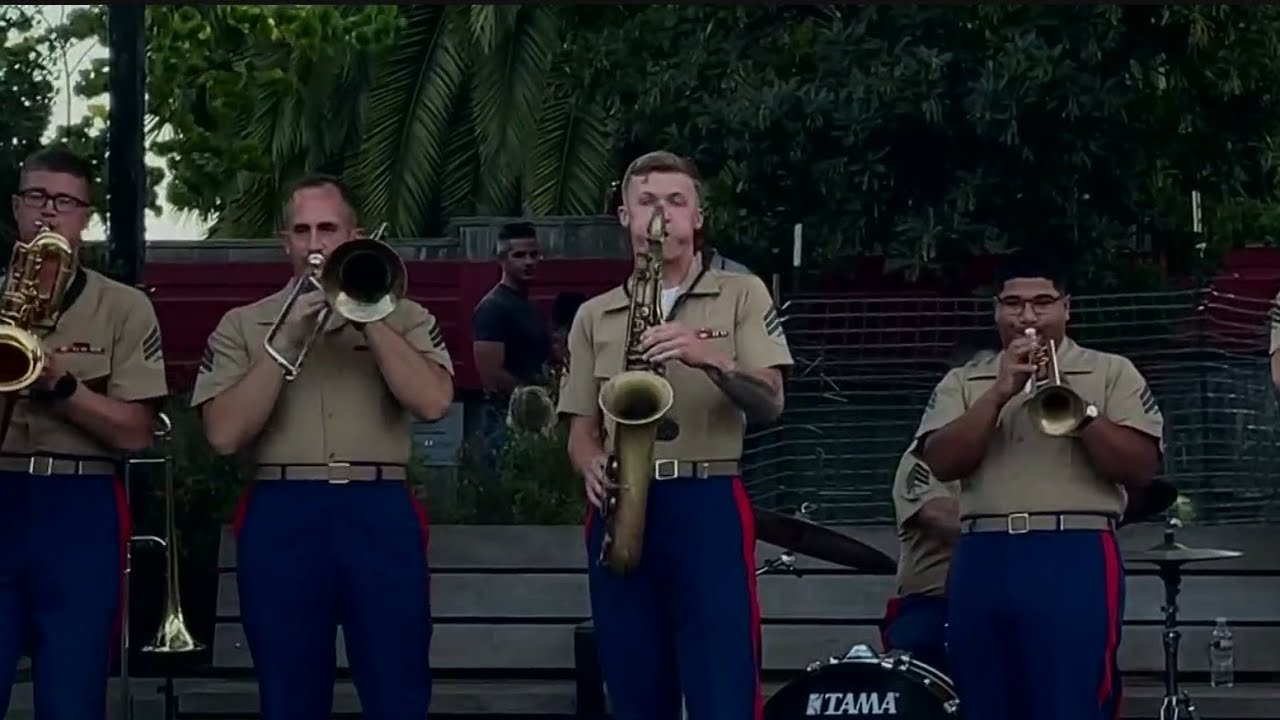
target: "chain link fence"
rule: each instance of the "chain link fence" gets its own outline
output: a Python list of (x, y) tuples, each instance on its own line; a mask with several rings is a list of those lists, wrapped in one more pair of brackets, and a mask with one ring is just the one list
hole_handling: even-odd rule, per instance
[[(753, 499), (763, 507), (792, 512), (803, 502), (817, 503), (814, 520), (840, 524), (885, 523), (894, 520), (889, 491), (900, 455), (906, 450), (933, 387), (952, 365), (979, 348), (997, 349), (991, 300), (925, 297), (800, 295), (781, 306), (796, 363), (787, 383), (787, 409), (779, 424), (749, 433), (746, 476)], [(1266, 522), (1280, 519), (1280, 492), (1274, 479), (1280, 464), (1280, 408), (1269, 376), (1268, 342), (1270, 301), (1220, 292), (1211, 288), (1145, 294), (1078, 296), (1072, 300), (1070, 334), (1081, 345), (1127, 356), (1145, 376), (1167, 420), (1163, 475), (1193, 501), (1199, 522)]]

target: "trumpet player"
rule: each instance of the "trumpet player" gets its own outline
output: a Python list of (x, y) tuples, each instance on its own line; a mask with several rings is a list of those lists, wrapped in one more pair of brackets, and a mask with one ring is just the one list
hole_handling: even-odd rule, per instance
[[(246, 637), (258, 676), (263, 717), (272, 720), (329, 717), (332, 701), (336, 627), (342, 625), (352, 675), (365, 716), (374, 720), (426, 717), (431, 693), (428, 656), (431, 633), (428, 587), (426, 514), (407, 485), (411, 417), (432, 421), (444, 416), (452, 400), (452, 365), (437, 320), (422, 306), (389, 290), (371, 306), (393, 308), (382, 318), (359, 323), (341, 311), (328, 312), (337, 302), (316, 290), (300, 295), (286, 313), (291, 298), (316, 270), (311, 256), (324, 255), (326, 269), (361, 234), (349, 195), (337, 178), (319, 175), (298, 181), (287, 201), (282, 239), (295, 276), (284, 289), (252, 304), (228, 311), (211, 335), (193, 391), (192, 404), (200, 409), (207, 439), (218, 453), (240, 455), (256, 478), (242, 499), (236, 518), (240, 602)], [(387, 266), (385, 287), (393, 288), (395, 259), (380, 257)], [(364, 258), (349, 269), (368, 271)], [(344, 303), (360, 293), (343, 291)]]
[[(782, 369), (793, 363), (779, 318), (764, 284), (755, 276), (705, 269), (698, 260), (694, 234), (703, 224), (698, 174), (690, 161), (662, 150), (639, 157), (625, 171), (618, 217), (629, 234), (639, 269), (660, 266), (660, 297), (653, 298), (647, 282), (623, 285), (586, 301), (576, 313), (568, 335), (569, 369), (561, 385), (558, 412), (570, 416), (569, 455), (583, 477), (590, 508), (587, 526), (590, 595), (602, 669), (615, 717), (621, 720), (670, 720), (680, 717), (682, 693), (689, 720), (747, 720), (760, 717), (762, 699), (758, 681), (758, 614), (754, 574), (754, 525), (751, 507), (739, 475), (744, 425), (775, 421), (783, 407)], [(600, 406), (602, 388), (633, 356), (662, 369), (675, 397), (659, 427), (651, 466), (633, 466), (649, 484), (641, 555), (633, 569), (621, 575), (600, 562), (607, 521), (601, 513), (607, 490), (606, 469), (618, 435), (616, 422), (606, 422)], [(633, 298), (641, 289), (660, 309), (640, 333), (628, 325)], [(656, 264), (649, 248), (656, 226), (666, 225)]]
[[(81, 236), (91, 213), (91, 171), (86, 161), (62, 149), (45, 149), (25, 160), (12, 201), (20, 248), (49, 250), (38, 278), (27, 277), (30, 268), (15, 250), (5, 287), (8, 300), (52, 321), (28, 328), (43, 348), (43, 360), (24, 371), (16, 367), (12, 336), (6, 335), (5, 363), (0, 364), (0, 410), (8, 416), (0, 461), (0, 665), (10, 674), (0, 685), (0, 708), (9, 707), (11, 679), (21, 653), (30, 654), (35, 668), (34, 703), (38, 718), (105, 718), (110, 659), (118, 653), (124, 552), (131, 530), (126, 498), (118, 473), (123, 454), (150, 446), (156, 406), (167, 394), (161, 338), (153, 307), (144, 293), (78, 265)], [(28, 295), (19, 279), (36, 280), (45, 288), (55, 288), (43, 300)], [(16, 377), (39, 372), (28, 385)]]
[(1148, 488), (1159, 469), (1163, 448), (1163, 417), (1143, 377), (1127, 358), (1078, 346), (1067, 334), (1070, 298), (1058, 265), (1034, 253), (1016, 253), (1007, 259), (998, 276), (993, 318), (1004, 348), (996, 357), (949, 371), (936, 388), (923, 414), (913, 449), (942, 481), (959, 480), (960, 537), (950, 569), (947, 641), (951, 672), (967, 717), (983, 720), (1109, 720), (1114, 717), (1121, 681), (1115, 664), (1123, 620), (1124, 572), (1114, 533), (1129, 494)]

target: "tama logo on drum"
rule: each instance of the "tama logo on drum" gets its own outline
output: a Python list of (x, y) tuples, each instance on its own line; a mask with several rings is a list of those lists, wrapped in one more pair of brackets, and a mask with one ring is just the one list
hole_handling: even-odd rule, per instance
[(810, 693), (808, 697), (806, 716), (853, 716), (898, 715), (897, 706), (898, 692), (831, 692), (827, 693)]

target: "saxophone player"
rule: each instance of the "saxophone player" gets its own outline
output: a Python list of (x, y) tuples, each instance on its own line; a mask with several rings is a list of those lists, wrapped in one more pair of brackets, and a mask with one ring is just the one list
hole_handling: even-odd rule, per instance
[[(51, 298), (60, 311), (52, 327), (35, 331), (46, 353), (43, 367), (33, 383), (0, 399), (0, 410), (9, 414), (0, 461), (0, 665), (10, 675), (0, 683), (0, 709), (10, 706), (10, 684), (20, 655), (27, 651), (36, 669), (34, 690), (35, 716), (53, 718), (105, 718), (109, 665), (118, 648), (124, 551), (131, 531), (127, 500), (117, 474), (123, 453), (149, 447), (157, 405), (167, 394), (161, 337), (154, 309), (144, 293), (79, 265), (80, 238), (91, 214), (91, 171), (85, 160), (63, 149), (46, 149), (26, 159), (11, 203), (20, 242), (30, 247), (54, 237), (37, 231), (41, 227), (62, 238), (54, 243), (70, 250), (58, 263), (46, 260), (38, 280), (49, 281), (44, 272), (57, 268), (66, 285)], [(13, 365), (6, 362), (0, 375), (10, 384)], [(12, 274), (22, 273), (23, 263), (10, 268)]]
[[(662, 317), (634, 336), (628, 322), (638, 282), (619, 287), (586, 301), (576, 315), (568, 336), (569, 370), (562, 383), (558, 410), (571, 418), (568, 450), (575, 468), (583, 475), (590, 506), (586, 532), (592, 612), (605, 682), (617, 720), (667, 720), (680, 717), (682, 696), (690, 720), (747, 720), (760, 717), (758, 610), (754, 574), (754, 522), (739, 470), (745, 424), (774, 422), (783, 409), (782, 369), (793, 363), (776, 309), (760, 278), (704, 268), (694, 239), (703, 222), (698, 173), (690, 161), (661, 150), (635, 159), (624, 174), (618, 217), (629, 233), (639, 269), (652, 260), (648, 228), (656, 218), (665, 221), (665, 240), (661, 243), (659, 304)], [(605, 531), (606, 468), (617, 434), (617, 424), (605, 422), (599, 405), (601, 386), (624, 367), (629, 356), (638, 356), (662, 369), (674, 397), (653, 447), (652, 483), (647, 493), (642, 555), (630, 572), (619, 574), (599, 562)]]

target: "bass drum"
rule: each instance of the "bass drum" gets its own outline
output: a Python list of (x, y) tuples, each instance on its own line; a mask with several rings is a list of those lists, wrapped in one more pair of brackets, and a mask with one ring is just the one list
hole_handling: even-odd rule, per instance
[(816, 717), (896, 717), (908, 720), (957, 720), (962, 717), (957, 696), (949, 679), (934, 668), (900, 653), (878, 654), (866, 646), (855, 646), (846, 656), (812, 664), (806, 673), (778, 690), (765, 704), (763, 720), (797, 720)]

